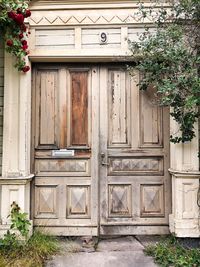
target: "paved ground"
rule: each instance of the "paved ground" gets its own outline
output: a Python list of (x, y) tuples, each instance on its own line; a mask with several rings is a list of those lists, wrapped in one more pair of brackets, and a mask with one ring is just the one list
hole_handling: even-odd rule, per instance
[(152, 243), (152, 240), (146, 239), (144, 236), (142, 241), (138, 238), (127, 236), (129, 237), (116, 238), (101, 240), (98, 244), (93, 240), (85, 238), (85, 239), (73, 241), (65, 240), (61, 241), (62, 250), (61, 255), (57, 255), (50, 261), (46, 265), (46, 267), (154, 267), (158, 266), (154, 263), (152, 258), (144, 255), (143, 251), (144, 247), (142, 244), (147, 244)]

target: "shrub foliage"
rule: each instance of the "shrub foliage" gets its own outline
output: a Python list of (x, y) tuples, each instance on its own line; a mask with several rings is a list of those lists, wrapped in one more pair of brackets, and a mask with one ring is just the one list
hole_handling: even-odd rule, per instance
[(183, 0), (175, 1), (171, 0), (165, 1), (169, 4), (168, 8), (161, 0), (153, 1), (152, 7), (147, 9), (140, 3), (140, 10), (143, 21), (148, 17), (154, 25), (146, 24), (146, 28), (139, 38), (139, 42), (134, 42), (130, 43), (132, 54), (136, 62), (136, 69), (141, 73), (140, 78), (139, 86), (141, 90), (147, 90), (151, 86), (156, 87), (156, 99), (158, 104), (162, 106), (167, 106), (171, 107), (171, 115), (176, 122), (180, 125), (179, 131), (170, 136), (171, 142), (176, 143), (190, 141), (195, 137), (194, 125), (199, 116), (200, 96), (200, 78), (199, 74), (200, 52), (200, 0)]

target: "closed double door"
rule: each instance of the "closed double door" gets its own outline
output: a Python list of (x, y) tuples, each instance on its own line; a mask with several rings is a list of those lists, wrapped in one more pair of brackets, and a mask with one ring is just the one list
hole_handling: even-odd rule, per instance
[(39, 64), (34, 66), (33, 73), (32, 96), (32, 170), (35, 174), (32, 190), (32, 215), (35, 226), (43, 227), (52, 233), (59, 235), (100, 235), (147, 234), (160, 234), (168, 232), (168, 216), (171, 208), (170, 179), (168, 172), (169, 154), (169, 111), (155, 105), (153, 88), (146, 91), (139, 91), (137, 84), (140, 76), (136, 73), (132, 78), (123, 65), (109, 64), (92, 65), (88, 64), (77, 65), (73, 64), (55, 64), (47, 65)]

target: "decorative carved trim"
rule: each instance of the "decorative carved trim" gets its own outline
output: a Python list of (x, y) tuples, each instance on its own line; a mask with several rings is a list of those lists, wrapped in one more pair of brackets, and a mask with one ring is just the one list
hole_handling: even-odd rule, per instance
[[(109, 0), (105, 1), (101, 0), (70, 0), (72, 1), (60, 0), (53, 1), (47, 0), (32, 0), (30, 4), (31, 11), (32, 10), (43, 10), (48, 9), (46, 10), (65, 9), (84, 9), (88, 8), (89, 9), (93, 9), (95, 5), (96, 10), (97, 9), (102, 8), (110, 9), (115, 8), (138, 8), (138, 3), (137, 1), (129, 0)], [(144, 2), (144, 6), (147, 7), (152, 7), (152, 5), (151, 0), (145, 0)], [(163, 3), (162, 6), (167, 6), (169, 5)], [(161, 5), (157, 4), (158, 8)]]
[(18, 177), (0, 178), (0, 185), (24, 185), (30, 182), (31, 182), (31, 181), (34, 177), (35, 175), (33, 174), (28, 175), (30, 176), (22, 177)]
[(163, 175), (163, 159), (162, 155), (157, 157), (137, 157), (123, 158), (121, 157), (117, 158), (111, 157), (113, 158), (109, 158), (110, 167), (109, 168), (109, 175), (147, 175), (145, 176), (152, 175)]
[(129, 14), (127, 13), (121, 14), (117, 14), (117, 13), (112, 15), (110, 14), (100, 15), (102, 14), (95, 14), (92, 12), (88, 15), (75, 14), (63, 12), (58, 15), (56, 13), (52, 12), (51, 13), (47, 12), (47, 14), (33, 13), (30, 19), (29, 20), (30, 25), (57, 25), (55, 26), (62, 25), (86, 25), (113, 24), (125, 24), (140, 23), (141, 21), (141, 16), (137, 14), (130, 14), (131, 10), (129, 10)]
[(170, 168), (169, 170), (168, 168), (169, 173), (173, 175), (176, 178), (182, 178), (189, 179), (187, 178), (196, 179), (200, 179), (200, 171), (182, 171), (174, 170)]

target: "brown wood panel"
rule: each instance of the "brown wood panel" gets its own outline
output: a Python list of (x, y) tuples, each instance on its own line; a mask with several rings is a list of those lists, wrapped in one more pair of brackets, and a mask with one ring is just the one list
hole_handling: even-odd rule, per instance
[(57, 127), (59, 130), (59, 134), (58, 132), (59, 138), (59, 148), (66, 148), (67, 146), (67, 137), (68, 139), (67, 133), (67, 129), (69, 126), (67, 122), (68, 105), (67, 104), (67, 89), (68, 91), (67, 84), (67, 77), (66, 70), (67, 69), (63, 68), (59, 70), (59, 79), (58, 84), (59, 82), (59, 87), (58, 112), (58, 123)]
[(71, 72), (71, 104), (72, 102), (71, 109), (71, 145), (74, 146), (87, 146), (88, 144), (88, 72), (84, 71), (76, 72)]
[(40, 95), (41, 99), (40, 116), (40, 143), (41, 145), (45, 144), (52, 145), (50, 144), (55, 144), (55, 99), (55, 93), (57, 74), (56, 72), (46, 71), (48, 72), (45, 72), (41, 73), (41, 78), (40, 91), (41, 89)]
[(155, 92), (156, 94), (155, 88), (151, 87), (152, 88), (148, 88), (148, 90), (144, 91), (140, 91), (140, 140), (141, 146), (146, 147), (154, 147), (158, 146), (162, 147), (163, 145), (163, 133), (162, 131), (163, 127), (162, 108), (157, 105), (155, 98)]

